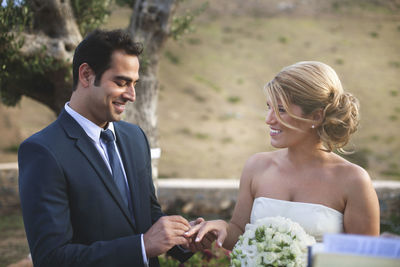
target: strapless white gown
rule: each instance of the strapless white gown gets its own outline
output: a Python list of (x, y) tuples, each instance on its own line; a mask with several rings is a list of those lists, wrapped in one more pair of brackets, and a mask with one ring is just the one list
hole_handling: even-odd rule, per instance
[(257, 220), (262, 218), (280, 216), (288, 218), (300, 224), (307, 233), (315, 238), (317, 242), (321, 242), (324, 234), (327, 233), (339, 233), (343, 232), (343, 214), (336, 210), (320, 204), (316, 204), (299, 202), (294, 202), (263, 197), (257, 197), (254, 201), (251, 213), (250, 223), (253, 223)]

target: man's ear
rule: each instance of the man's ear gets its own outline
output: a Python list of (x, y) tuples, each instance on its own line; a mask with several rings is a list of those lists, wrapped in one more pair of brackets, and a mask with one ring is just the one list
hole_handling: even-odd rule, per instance
[(94, 78), (95, 78), (95, 76), (94, 72), (91, 68), (87, 63), (84, 63), (80, 65), (79, 70), (79, 81), (82, 85), (85, 88), (89, 86)]

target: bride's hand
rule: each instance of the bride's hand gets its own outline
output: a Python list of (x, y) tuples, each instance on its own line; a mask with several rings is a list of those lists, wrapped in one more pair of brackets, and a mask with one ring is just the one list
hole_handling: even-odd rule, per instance
[(227, 233), (228, 223), (223, 220), (214, 220), (212, 221), (204, 221), (194, 226), (187, 232), (185, 234), (186, 238), (191, 237), (197, 233), (196, 237), (195, 242), (200, 242), (207, 233), (211, 232), (215, 235), (217, 236), (217, 245), (218, 247), (222, 247), (222, 245), (227, 235)]

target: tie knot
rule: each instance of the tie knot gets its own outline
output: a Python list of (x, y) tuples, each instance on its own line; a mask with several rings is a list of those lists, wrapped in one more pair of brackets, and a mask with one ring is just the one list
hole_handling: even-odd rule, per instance
[(113, 132), (109, 129), (108, 129), (104, 131), (101, 131), (100, 138), (104, 140), (106, 143), (111, 142), (113, 142), (115, 140)]

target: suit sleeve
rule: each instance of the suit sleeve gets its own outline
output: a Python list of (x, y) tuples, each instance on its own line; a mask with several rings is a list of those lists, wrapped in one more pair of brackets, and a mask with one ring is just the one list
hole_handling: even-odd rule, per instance
[(134, 266), (143, 266), (143, 260), (141, 252), (140, 235), (128, 236), (108, 241), (99, 241), (88, 245), (72, 243), (73, 233), (70, 217), (68, 194), (68, 184), (62, 169), (50, 149), (36, 142), (26, 141), (20, 146), (18, 154), (19, 170), (19, 189), (24, 222), (28, 241), (35, 266)]

